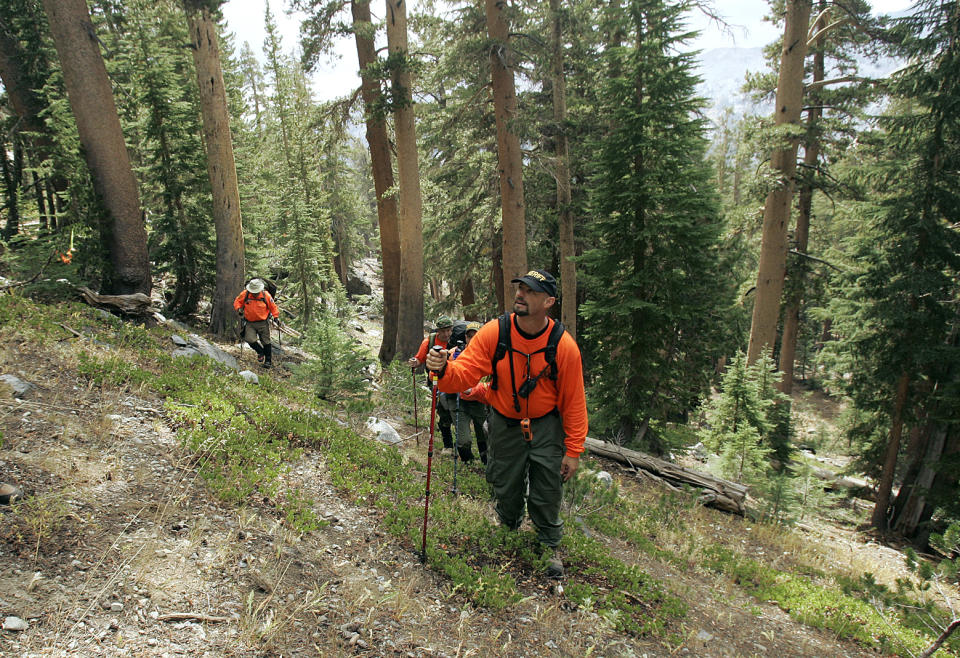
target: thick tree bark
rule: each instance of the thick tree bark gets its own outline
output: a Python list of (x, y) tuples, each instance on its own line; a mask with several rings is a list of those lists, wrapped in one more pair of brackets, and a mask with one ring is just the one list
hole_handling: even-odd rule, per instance
[(365, 107), (366, 136), (371, 156), (371, 164), (374, 181), (381, 243), (384, 310), (383, 337), (378, 357), (382, 363), (390, 363), (396, 354), (398, 330), (399, 300), (401, 269), (401, 253), (397, 202), (392, 190), (394, 183), (389, 142), (384, 118), (377, 113), (381, 98), (378, 82), (367, 68), (376, 63), (376, 54), (373, 37), (369, 0), (353, 0), (352, 13), (361, 79), (361, 94)]
[(937, 424), (934, 428), (927, 428), (919, 434), (918, 444), (909, 448), (907, 453), (913, 455), (913, 460), (896, 499), (893, 504), (893, 512), (890, 528), (905, 537), (918, 540), (918, 530), (928, 504), (928, 495), (933, 486), (946, 445), (947, 431), (945, 426)]
[(109, 80), (85, 0), (43, 0), (44, 5), (63, 73), (64, 82), (86, 160), (92, 174), (95, 190), (102, 200), (108, 216), (107, 234), (112, 269), (104, 286), (107, 291), (120, 294), (149, 293), (152, 285), (144, 219), (140, 207), (137, 185), (131, 166)]
[(910, 383), (910, 376), (906, 372), (899, 377), (891, 418), (891, 424), (887, 448), (880, 478), (878, 483), (876, 504), (871, 517), (871, 525), (884, 532), (887, 528), (887, 513), (890, 501), (895, 470), (900, 447), (903, 425), (903, 415)]
[(552, 22), (552, 76), (554, 121), (557, 129), (556, 142), (556, 200), (558, 212), (560, 261), (560, 279), (562, 298), (561, 320), (567, 331), (575, 339), (577, 334), (577, 290), (576, 269), (573, 259), (576, 255), (575, 238), (575, 221), (572, 210), (572, 201), (569, 156), (569, 147), (566, 124), (567, 120), (566, 91), (560, 5), (560, 0), (550, 0), (550, 6)]
[(460, 285), (461, 299), (461, 306), (464, 310), (464, 319), (469, 321), (480, 319), (476, 312), (466, 310), (476, 303), (475, 291), (471, 275), (466, 275), (461, 281)]
[(493, 237), (491, 245), (492, 260), (491, 261), (491, 280), (497, 301), (499, 313), (503, 313), (506, 309), (507, 302), (506, 297), (506, 290), (509, 289), (509, 279), (505, 279), (504, 274), (502, 252), (503, 248), (502, 231), (493, 231)]
[(511, 124), (517, 120), (517, 101), (509, 45), (508, 23), (504, 14), (506, 4), (505, 0), (486, 0), (487, 30), (491, 42), (490, 56), (493, 96), (497, 134), (498, 170), (500, 183), (503, 235), (502, 265), (505, 291), (511, 289), (511, 280), (527, 272), (527, 260), (525, 226), (525, 209), (522, 170), (522, 156), (519, 139)]
[(19, 199), (20, 180), (22, 173), (22, 167), (18, 167), (18, 153), (22, 153), (20, 145), (17, 143), (18, 137), (15, 132), (13, 136), (13, 161), (9, 160), (7, 156), (7, 146), (4, 140), (0, 140), (0, 169), (3, 177), (5, 190), (5, 205), (7, 212), (7, 220), (2, 232), (4, 239), (9, 239), (19, 233), (20, 218)]
[[(398, 319), (397, 352), (404, 355), (415, 353), (422, 341), (424, 320), (424, 271), (422, 221), (422, 201), (419, 177), (419, 166), (416, 139), (415, 114), (412, 95), (412, 82), (409, 66), (404, 65), (394, 70), (392, 81), (395, 101), (394, 116), (400, 201), (399, 226), (401, 261)], [(407, 32), (406, 0), (387, 0), (387, 38), (391, 57), (402, 57), (405, 63), (409, 58)]]
[[(31, 86), (22, 69), (22, 64), (27, 55), (17, 40), (7, 30), (0, 27), (0, 77), (11, 106), (21, 121), (22, 131), (31, 133), (30, 144), (38, 164), (50, 158), (53, 150), (53, 144), (46, 126), (40, 115), (46, 107), (45, 103)], [(66, 189), (66, 182), (61, 176), (54, 176), (53, 185), (58, 192)], [(51, 206), (50, 213), (55, 212)]]
[[(805, 283), (805, 263), (798, 266), (796, 290), (789, 301), (785, 311), (783, 332), (781, 343), (779, 368), (784, 374), (778, 385), (780, 391), (790, 396), (792, 388), (800, 323), (800, 314)], [(818, 163), (821, 145), (818, 126), (822, 113), (822, 106), (819, 94), (814, 92), (807, 103), (810, 107), (807, 117), (807, 134), (805, 142), (804, 165), (808, 172), (814, 171)], [(808, 178), (801, 187), (798, 197), (798, 209), (795, 233), (795, 246), (798, 253), (805, 254), (808, 250), (813, 190), (813, 184)], [(816, 50), (814, 54), (813, 77), (815, 83), (825, 78), (825, 56), (822, 45), (823, 37), (817, 39)], [(815, 33), (819, 33), (826, 25), (826, 0), (820, 0), (819, 7), (820, 13), (814, 28)]]
[(226, 335), (234, 331), (233, 299), (243, 289), (245, 278), (245, 257), (239, 193), (227, 104), (215, 24), (208, 8), (193, 10), (187, 1), (187, 17), (200, 95), (204, 142), (206, 148), (208, 173), (211, 182), (214, 220), (216, 236), (216, 281), (211, 313), (210, 330), (219, 335)]
[[(772, 156), (771, 169), (779, 175), (776, 186), (767, 196), (764, 209), (762, 239), (751, 330), (748, 349), (748, 362), (753, 364), (764, 350), (772, 351), (775, 343), (785, 274), (787, 240), (796, 166), (797, 139), (791, 139), (787, 146), (774, 152)], [(799, 123), (803, 93), (804, 60), (807, 48), (807, 36), (811, 5), (810, 0), (788, 0), (778, 85), (776, 96), (775, 125), (779, 127)]]

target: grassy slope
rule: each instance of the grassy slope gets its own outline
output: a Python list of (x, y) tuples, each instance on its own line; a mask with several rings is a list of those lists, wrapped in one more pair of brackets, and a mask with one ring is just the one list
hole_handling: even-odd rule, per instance
[[(79, 342), (74, 349), (76, 372), (93, 386), (134, 389), (158, 396), (184, 447), (194, 453), (196, 469), (221, 500), (237, 505), (255, 495), (269, 501), (278, 519), (297, 532), (311, 533), (325, 522), (316, 514), (316, 502), (285, 483), (285, 471), (306, 447), (323, 452), (332, 482), (349, 500), (375, 509), (382, 528), (412, 551), (419, 550), (423, 508), (424, 451), (409, 446), (400, 451), (360, 438), (349, 426), (336, 420), (343, 412), (278, 377), (262, 377), (260, 387), (252, 387), (213, 362), (176, 360), (167, 355), (171, 331), (162, 327), (149, 330), (107, 319), (89, 308), (72, 305), (44, 306), (22, 299), (0, 305), (0, 325), (5, 340), (32, 341), (53, 347), (63, 325), (93, 327), (93, 333), (110, 334), (112, 350), (89, 349)], [(871, 601), (897, 598), (852, 574), (808, 562), (803, 554), (785, 560), (797, 541), (788, 529), (765, 533), (761, 544), (772, 550), (754, 552), (758, 536), (737, 521), (693, 505), (688, 497), (605, 488), (583, 477), (566, 491), (567, 533), (564, 544), (568, 573), (565, 596), (572, 609), (590, 609), (627, 637), (656, 637), (667, 646), (681, 646), (689, 604), (640, 565), (645, 559), (733, 582), (759, 602), (773, 602), (803, 624), (828, 629), (838, 638), (901, 655), (916, 653), (935, 639), (918, 617), (893, 606), (882, 615)], [(451, 590), (480, 608), (502, 611), (543, 590), (542, 567), (530, 532), (504, 533), (487, 519), (487, 487), (479, 470), (460, 466), (458, 496), (435, 496), (431, 502), (426, 562), (448, 579)], [(383, 374), (381, 399), (370, 404), (412, 406), (409, 371), (399, 365)], [(435, 461), (434, 487), (452, 480), (451, 463)]]

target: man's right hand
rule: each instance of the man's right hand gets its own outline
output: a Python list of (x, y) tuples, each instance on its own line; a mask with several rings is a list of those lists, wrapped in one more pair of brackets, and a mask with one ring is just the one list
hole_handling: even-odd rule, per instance
[(421, 362), (415, 357), (411, 357), (407, 363), (413, 370), (421, 365)]
[(440, 371), (444, 366), (448, 357), (448, 351), (443, 349), (430, 349), (426, 357), (426, 368), (431, 371)]

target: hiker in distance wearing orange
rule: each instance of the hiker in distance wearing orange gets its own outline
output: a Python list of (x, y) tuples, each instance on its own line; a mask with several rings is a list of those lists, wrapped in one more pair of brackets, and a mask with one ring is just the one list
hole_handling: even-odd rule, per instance
[[(408, 360), (408, 365), (415, 370), (425, 362), (428, 353), (435, 345), (446, 349), (454, 327), (454, 321), (447, 316), (441, 314), (436, 321), (436, 331), (431, 333), (422, 342), (416, 354)], [(453, 417), (447, 407), (438, 403), (437, 408), (437, 424), (442, 436), (443, 446), (440, 454), (452, 454), (454, 449), (454, 443), (452, 431)]]
[(265, 284), (263, 280), (258, 278), (252, 278), (248, 283), (245, 289), (235, 299), (233, 306), (240, 316), (241, 328), (241, 339), (246, 341), (257, 354), (257, 360), (266, 368), (272, 367), (272, 348), (269, 321), (279, 322), (279, 310), (269, 292), (265, 290)]
[(563, 483), (577, 471), (588, 427), (581, 356), (575, 341), (547, 312), (556, 302), (557, 291), (555, 277), (542, 270), (534, 270), (512, 281), (518, 284), (512, 313), (484, 325), (456, 360), (448, 360), (447, 350), (431, 351), (426, 358), (426, 368), (439, 372), (439, 390), (446, 392), (465, 391), (476, 385), (482, 377), (493, 374), (494, 381), (479, 390), (492, 409), (489, 420), (487, 479), (492, 485), (496, 499), (496, 512), (501, 524), (512, 529), (519, 528), (527, 507), (547, 559), (547, 576), (559, 578), (563, 576), (563, 564), (555, 550), (562, 538), (562, 522), (559, 516)]

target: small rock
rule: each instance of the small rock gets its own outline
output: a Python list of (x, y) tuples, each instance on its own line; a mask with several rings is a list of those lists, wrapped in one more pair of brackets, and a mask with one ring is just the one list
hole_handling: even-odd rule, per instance
[(706, 631), (701, 629), (702, 630), (698, 631), (697, 638), (699, 641), (706, 642), (713, 640), (714, 636)]
[(23, 631), (29, 628), (28, 622), (16, 616), (7, 616), (3, 622), (2, 629), (8, 631)]
[(76, 559), (71, 562), (71, 566), (78, 570), (83, 571), (84, 569), (83, 563), (79, 560)]
[(111, 602), (110, 609), (111, 612), (122, 612), (124, 608), (123, 604), (119, 601)]
[(17, 398), (21, 398), (35, 387), (31, 384), (24, 381), (13, 375), (8, 374), (0, 375), (0, 383), (7, 385), (12, 389), (13, 397)]
[(182, 337), (178, 335), (171, 335), (171, 341), (179, 347), (185, 347), (189, 345), (188, 341)]
[(157, 645), (158, 641), (154, 638), (148, 638), (147, 641), (147, 645), (152, 647)]
[(244, 370), (239, 372), (240, 377), (242, 377), (247, 383), (254, 384), (259, 384), (259, 379), (257, 374), (249, 370)]

